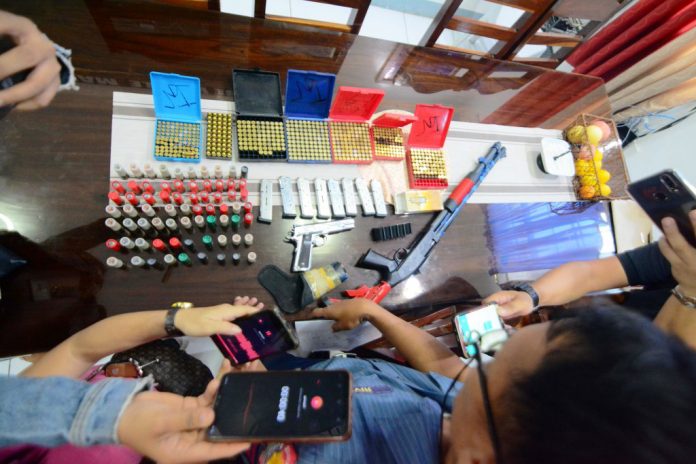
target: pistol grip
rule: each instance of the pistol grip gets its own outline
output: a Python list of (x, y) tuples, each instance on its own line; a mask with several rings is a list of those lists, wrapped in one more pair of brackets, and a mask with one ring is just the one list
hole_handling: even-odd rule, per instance
[(295, 272), (301, 272), (311, 270), (311, 262), (312, 254), (313, 240), (312, 235), (308, 234), (302, 236), (299, 241), (295, 242), (295, 250), (292, 271)]
[(360, 260), (356, 266), (359, 267), (378, 271), (385, 278), (398, 268), (398, 263), (396, 260), (388, 258), (370, 249)]

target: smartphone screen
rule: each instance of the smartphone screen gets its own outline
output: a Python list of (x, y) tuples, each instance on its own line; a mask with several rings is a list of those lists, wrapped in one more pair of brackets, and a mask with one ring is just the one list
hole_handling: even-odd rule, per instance
[(285, 371), (240, 373), (228, 374), (223, 378), (215, 404), (215, 421), (209, 430), (209, 438), (222, 440), (259, 441), (284, 439), (298, 441), (330, 441), (346, 439), (350, 436), (350, 410), (351, 380), (348, 371)]
[(234, 323), (239, 326), (242, 332), (234, 336), (216, 334), (211, 337), (224, 356), (235, 365), (241, 364), (273, 354), (296, 348), (298, 344), (296, 338), (280, 315), (275, 310), (266, 310), (236, 319)]
[(456, 315), (454, 321), (456, 330), (456, 334), (465, 356), (469, 357), (475, 355), (475, 349), (469, 342), (474, 338), (479, 338), (481, 342), (481, 349), (484, 353), (493, 351), (507, 339), (508, 335), (500, 318), (497, 312), (497, 304), (491, 304), (469, 312)]

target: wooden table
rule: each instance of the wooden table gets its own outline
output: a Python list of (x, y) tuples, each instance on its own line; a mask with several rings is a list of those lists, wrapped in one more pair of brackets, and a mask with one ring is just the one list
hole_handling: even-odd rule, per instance
[[(456, 120), (535, 127), (562, 128), (580, 112), (608, 115), (610, 108), (601, 80), (528, 66), (294, 25), (135, 1), (57, 0), (40, 2), (0, 2), (0, 8), (30, 17), (51, 39), (73, 50), (81, 91), (60, 93), (49, 109), (28, 113), (13, 112), (0, 122), (0, 226), (18, 231), (2, 238), (2, 243), (30, 260), (30, 265), (2, 282), (0, 306), (0, 356), (45, 350), (95, 320), (118, 313), (168, 307), (172, 301), (191, 301), (200, 306), (229, 301), (235, 295), (256, 295), (269, 305), (272, 297), (256, 282), (256, 274), (264, 265), (275, 264), (288, 271), (293, 247), (282, 241), (293, 221), (277, 219), (271, 225), (253, 224), (257, 264), (221, 267), (215, 264), (174, 269), (163, 282), (164, 272), (153, 270), (107, 270), (103, 264), (107, 253), (103, 242), (113, 235), (103, 226), (108, 181), (112, 96), (114, 90), (148, 92), (150, 70), (200, 76), (204, 98), (231, 99), (231, 69), (258, 68), (279, 72), (283, 80), (287, 68), (337, 73), (337, 85), (381, 88), (387, 93), (381, 108), (412, 110), (416, 102), (454, 106)], [(485, 205), (467, 205), (418, 276), (396, 287), (383, 304), (397, 312), (423, 312), (451, 301), (485, 295), (498, 289), (489, 273), (490, 254), (486, 244)], [(375, 283), (378, 275), (352, 266), (369, 247), (387, 255), (410, 243), (414, 235), (400, 241), (371, 243), (369, 228), (408, 220), (418, 232), (431, 218), (429, 214), (410, 217), (356, 218), (357, 230), (331, 237), (327, 246), (314, 250), (315, 266), (338, 260), (347, 265), (351, 278), (341, 289)]]

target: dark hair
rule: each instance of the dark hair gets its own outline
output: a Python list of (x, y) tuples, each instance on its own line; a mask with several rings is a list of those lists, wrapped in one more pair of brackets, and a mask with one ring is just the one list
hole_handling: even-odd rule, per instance
[(584, 309), (552, 322), (548, 334), (549, 351), (533, 373), (512, 380), (512, 386), (492, 402), (499, 431), (503, 458), (506, 464), (526, 463), (581, 464), (593, 463), (623, 464), (696, 463), (696, 353), (679, 340), (662, 332), (645, 319), (623, 310)]

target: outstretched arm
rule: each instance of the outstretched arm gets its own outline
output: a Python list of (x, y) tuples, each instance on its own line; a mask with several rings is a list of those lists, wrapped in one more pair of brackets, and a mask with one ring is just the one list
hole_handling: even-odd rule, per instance
[[(628, 283), (628, 279), (621, 263), (616, 256), (590, 261), (578, 261), (564, 264), (548, 272), (531, 285), (538, 294), (541, 306), (561, 305), (575, 300), (588, 293), (607, 289), (625, 287)], [(502, 318), (509, 319), (530, 314), (534, 309), (531, 297), (527, 293), (519, 291), (500, 291), (491, 295), (484, 300), (484, 304), (497, 303), (499, 307), (499, 313)]]
[(354, 299), (342, 301), (325, 308), (317, 308), (312, 312), (315, 317), (336, 320), (332, 328), (336, 331), (353, 329), (363, 322), (368, 321), (378, 329), (384, 336), (404, 357), (413, 368), (423, 372), (435, 372), (453, 378), (459, 373), (463, 365), (460, 359), (450, 349), (426, 332), (393, 314), (371, 301), (364, 299)]
[[(166, 310), (154, 310), (113, 316), (98, 322), (75, 334), (45, 354), (36, 362), (22, 373), (23, 376), (32, 377), (63, 376), (79, 377), (99, 360), (106, 356), (167, 336), (165, 329)], [(232, 321), (237, 318), (258, 311), (258, 307), (239, 305), (222, 304), (213, 307), (182, 309), (178, 311), (174, 320), (174, 325), (186, 335), (195, 336), (209, 336), (217, 333), (231, 335), (238, 333), (240, 329)]]

